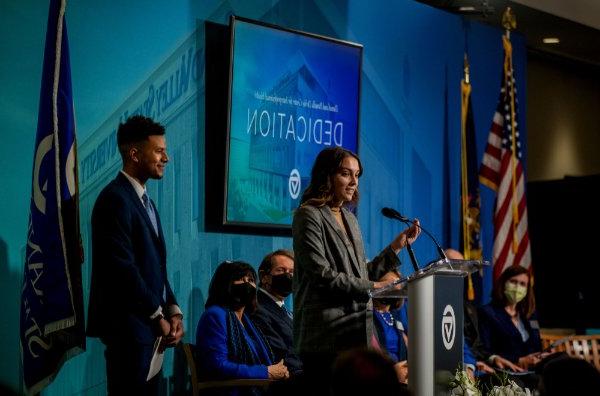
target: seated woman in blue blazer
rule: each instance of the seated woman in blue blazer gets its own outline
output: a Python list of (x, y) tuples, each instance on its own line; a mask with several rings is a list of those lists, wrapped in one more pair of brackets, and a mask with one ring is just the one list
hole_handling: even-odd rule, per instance
[[(402, 322), (396, 319), (393, 312), (401, 307), (404, 299), (394, 298), (373, 298), (374, 318), (374, 323), (380, 347), (384, 350), (394, 363), (394, 367), (399, 381), (406, 384), (408, 378), (407, 353), (407, 337)], [(398, 270), (394, 269), (384, 274), (378, 281), (382, 282), (399, 280), (401, 276)]]
[[(210, 284), (205, 310), (198, 323), (196, 335), (196, 358), (200, 380), (247, 379), (282, 379), (290, 377), (288, 371), (282, 360), (277, 363), (273, 362), (273, 355), (266, 340), (250, 319), (249, 313), (256, 308), (256, 271), (248, 264), (240, 261), (232, 262), (227, 261), (220, 264), (216, 270)], [(254, 388), (250, 393), (256, 393)]]
[(491, 304), (481, 307), (478, 318), (481, 339), (487, 350), (493, 354), (489, 359), (490, 363), (494, 364), (494, 359), (499, 356), (508, 360), (519, 366), (520, 371), (529, 369), (536, 365), (546, 354), (541, 353), (541, 343), (538, 323), (534, 316), (535, 306), (535, 301), (528, 270), (519, 266), (513, 266), (508, 268), (503, 272), (494, 285)]

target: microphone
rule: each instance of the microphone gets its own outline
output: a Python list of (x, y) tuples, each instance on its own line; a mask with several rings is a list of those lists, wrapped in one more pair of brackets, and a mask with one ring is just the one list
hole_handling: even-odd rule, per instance
[[(398, 220), (408, 225), (412, 225), (413, 221), (406, 217), (402, 215), (394, 209), (387, 207), (381, 208), (381, 213), (386, 217)], [(434, 243), (439, 254), (440, 258), (446, 261), (449, 261), (444, 251), (439, 244), (434, 236), (428, 231), (421, 226), (417, 225)]]
[(402, 222), (409, 222), (411, 221), (407, 218), (403, 216), (397, 211), (394, 209), (387, 207), (383, 207), (381, 210), (382, 215), (389, 218), (398, 220)]
[[(381, 209), (381, 213), (386, 217), (393, 219), (398, 220), (407, 224), (410, 225), (410, 221), (406, 218), (402, 216), (395, 210), (391, 208), (385, 207)], [(415, 272), (419, 272), (420, 268), (412, 247), (412, 245), (407, 243), (406, 247), (412, 264)]]

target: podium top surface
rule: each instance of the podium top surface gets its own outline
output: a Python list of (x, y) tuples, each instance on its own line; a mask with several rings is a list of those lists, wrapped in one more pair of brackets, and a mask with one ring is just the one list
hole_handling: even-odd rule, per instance
[(409, 279), (417, 276), (428, 275), (439, 271), (446, 270), (460, 271), (465, 275), (472, 273), (490, 265), (489, 261), (475, 260), (460, 260), (443, 258), (429, 263), (417, 272), (410, 275)]
[(470, 273), (477, 271), (490, 266), (489, 261), (477, 260), (458, 260), (445, 258), (431, 262), (419, 270), (390, 284), (386, 287), (369, 291), (369, 295), (373, 298), (406, 298), (408, 294), (407, 283), (435, 274), (443, 274), (463, 277)]

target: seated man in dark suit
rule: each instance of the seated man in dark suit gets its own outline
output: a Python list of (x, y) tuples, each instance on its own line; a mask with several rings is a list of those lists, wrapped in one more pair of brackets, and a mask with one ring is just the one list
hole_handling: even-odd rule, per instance
[(302, 364), (299, 358), (293, 351), (293, 330), (292, 313), (284, 306), (284, 300), (292, 291), (292, 279), (294, 268), (294, 257), (292, 252), (287, 250), (278, 250), (267, 255), (262, 261), (259, 267), (259, 289), (257, 299), (257, 308), (252, 318), (254, 322), (264, 334), (274, 354), (276, 362), (283, 358), (291, 376), (299, 375), (302, 370)]

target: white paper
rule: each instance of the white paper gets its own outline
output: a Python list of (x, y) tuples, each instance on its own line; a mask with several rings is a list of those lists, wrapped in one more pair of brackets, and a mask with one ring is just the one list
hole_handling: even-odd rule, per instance
[(152, 357), (148, 374), (146, 381), (148, 381), (154, 377), (160, 370), (162, 366), (164, 354), (164, 350), (161, 351), (160, 348), (162, 337), (158, 337), (154, 344)]

